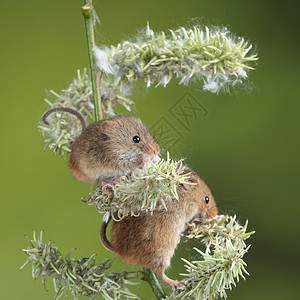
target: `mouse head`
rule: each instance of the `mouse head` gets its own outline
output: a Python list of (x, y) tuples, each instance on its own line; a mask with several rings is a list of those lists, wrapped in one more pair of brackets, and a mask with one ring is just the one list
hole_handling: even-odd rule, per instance
[(202, 179), (198, 178), (197, 195), (199, 209), (199, 213), (200, 217), (204, 219), (208, 219), (212, 218), (216, 216), (218, 212), (216, 203), (211, 191), (204, 181)]
[(191, 173), (188, 181), (197, 185), (183, 185), (187, 193), (190, 204), (193, 208), (193, 211), (197, 212), (196, 216), (202, 219), (208, 219), (212, 218), (216, 216), (218, 212), (216, 203), (214, 198), (210, 189), (206, 184), (195, 172), (190, 169), (186, 167), (185, 172)]
[(129, 170), (135, 168), (140, 167), (148, 161), (153, 159), (160, 153), (160, 148), (158, 144), (142, 123), (139, 118), (122, 116), (100, 121), (101, 127), (101, 147), (107, 156), (107, 160), (113, 162), (117, 168), (124, 170)]

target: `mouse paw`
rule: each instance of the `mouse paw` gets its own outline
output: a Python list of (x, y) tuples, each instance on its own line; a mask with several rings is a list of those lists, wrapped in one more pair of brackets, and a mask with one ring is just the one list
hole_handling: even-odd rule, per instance
[(173, 294), (175, 294), (177, 288), (182, 288), (180, 287), (184, 288), (186, 284), (186, 279), (180, 280), (182, 281), (174, 280), (173, 280), (169, 278), (163, 273), (158, 276), (166, 283), (169, 284), (172, 288)]
[(100, 187), (104, 187), (108, 189), (112, 189), (117, 183), (116, 181), (114, 182), (110, 182), (104, 181), (100, 179), (98, 179), (98, 186)]
[(103, 177), (98, 178), (98, 186), (109, 186), (113, 187), (117, 184), (119, 183), (120, 175), (117, 175), (115, 176), (106, 177), (102, 178)]
[(186, 278), (187, 279), (182, 279), (180, 282), (181, 286), (179, 286), (185, 288), (189, 280)]
[(180, 281), (174, 280), (175, 283), (171, 285), (174, 296), (176, 292), (177, 287), (178, 288), (185, 288), (186, 283), (185, 281), (187, 280), (182, 280)]

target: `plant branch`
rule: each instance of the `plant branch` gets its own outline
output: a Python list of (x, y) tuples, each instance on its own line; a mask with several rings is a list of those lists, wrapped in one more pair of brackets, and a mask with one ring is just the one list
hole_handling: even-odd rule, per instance
[(96, 75), (96, 81), (97, 91), (99, 107), (99, 111), (100, 119), (104, 118), (103, 117), (103, 111), (101, 103), (102, 102), (101, 91), (101, 84), (102, 72), (98, 70), (97, 74)]
[(90, 68), (92, 87), (93, 93), (94, 111), (95, 121), (99, 120), (103, 118), (102, 114), (100, 89), (101, 88), (97, 89), (97, 71), (95, 67), (95, 63), (94, 58), (93, 51), (95, 47), (94, 31), (93, 27), (94, 9), (92, 5), (92, 1), (86, 1), (86, 4), (82, 7), (81, 8), (85, 21), (86, 32), (87, 38), (88, 49)]
[(154, 272), (148, 269), (144, 268), (143, 275), (144, 275), (142, 279), (147, 282), (151, 286), (152, 290), (157, 298), (158, 299), (165, 299), (166, 297), (166, 295), (157, 278)]

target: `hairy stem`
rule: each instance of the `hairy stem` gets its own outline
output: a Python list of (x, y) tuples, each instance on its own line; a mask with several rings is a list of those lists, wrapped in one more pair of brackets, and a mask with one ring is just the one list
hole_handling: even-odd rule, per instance
[(82, 7), (81, 8), (85, 21), (88, 49), (91, 79), (93, 93), (94, 111), (94, 117), (95, 121), (102, 119), (101, 98), (100, 92), (100, 88), (99, 87), (99, 92), (98, 94), (97, 83), (97, 71), (95, 67), (95, 63), (94, 59), (93, 50), (95, 46), (94, 32), (93, 25), (93, 17), (94, 9), (92, 5), (92, 1), (86, 1), (84, 6)]
[(148, 269), (144, 268), (143, 273), (143, 280), (147, 281), (150, 286), (151, 286), (152, 290), (157, 298), (158, 299), (165, 299), (166, 297), (166, 295), (157, 278), (154, 272)]

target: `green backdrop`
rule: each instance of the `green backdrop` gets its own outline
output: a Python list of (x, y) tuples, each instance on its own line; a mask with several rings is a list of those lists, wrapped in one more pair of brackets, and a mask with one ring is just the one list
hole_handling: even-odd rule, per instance
[[(97, 31), (97, 41), (101, 44), (115, 44), (129, 35), (133, 35), (149, 21), (152, 28), (157, 31), (185, 25), (193, 18), (198, 18), (202, 24), (218, 24), (229, 25), (232, 32), (250, 39), (257, 47), (260, 59), (256, 71), (252, 73), (245, 89), (225, 94), (216, 95), (204, 92), (195, 84), (185, 87), (172, 84), (167, 88), (151, 88), (146, 93), (139, 83), (132, 97), (136, 103), (136, 109), (133, 113), (141, 118), (149, 128), (163, 116), (182, 137), (175, 145), (166, 147), (174, 158), (187, 157), (186, 162), (205, 179), (213, 191), (221, 213), (237, 214), (242, 223), (249, 218), (249, 229), (258, 231), (249, 241), (253, 246), (245, 258), (251, 276), (227, 293), (229, 299), (295, 299), (298, 294), (299, 279), (297, 266), (299, 251), (299, 155), (299, 68), (298, 7), (287, 1), (195, 1), (134, 1), (97, 1), (95, 6), (101, 21)], [(80, 199), (91, 191), (91, 187), (72, 178), (65, 161), (55, 156), (49, 151), (43, 151), (43, 140), (36, 126), (47, 106), (42, 100), (46, 95), (46, 89), (59, 90), (68, 86), (78, 69), (88, 65), (84, 24), (80, 9), (83, 1), (75, 0), (1, 1), (0, 19), (1, 25), (1, 175), (1, 260), (0, 299), (51, 299), (53, 295), (52, 282), (48, 280), (49, 293), (45, 292), (40, 281), (33, 281), (28, 267), (20, 273), (19, 268), (27, 258), (19, 249), (28, 246), (24, 234), (31, 235), (33, 230), (45, 229), (45, 238), (54, 240), (64, 253), (73, 247), (79, 249), (72, 254), (77, 257), (97, 253), (99, 260), (113, 256), (101, 246), (98, 236), (101, 217), (94, 208), (82, 203)], [(199, 114), (197, 119), (190, 119), (190, 124), (186, 129), (171, 113), (171, 106), (187, 94), (208, 111), (207, 115)], [(173, 278), (184, 269), (180, 257), (191, 257), (193, 253), (188, 253), (183, 245), (178, 248), (171, 267), (166, 274)], [(143, 282), (135, 291), (146, 299), (153, 299), (150, 289)], [(133, 269), (118, 260), (114, 267), (118, 270)]]

